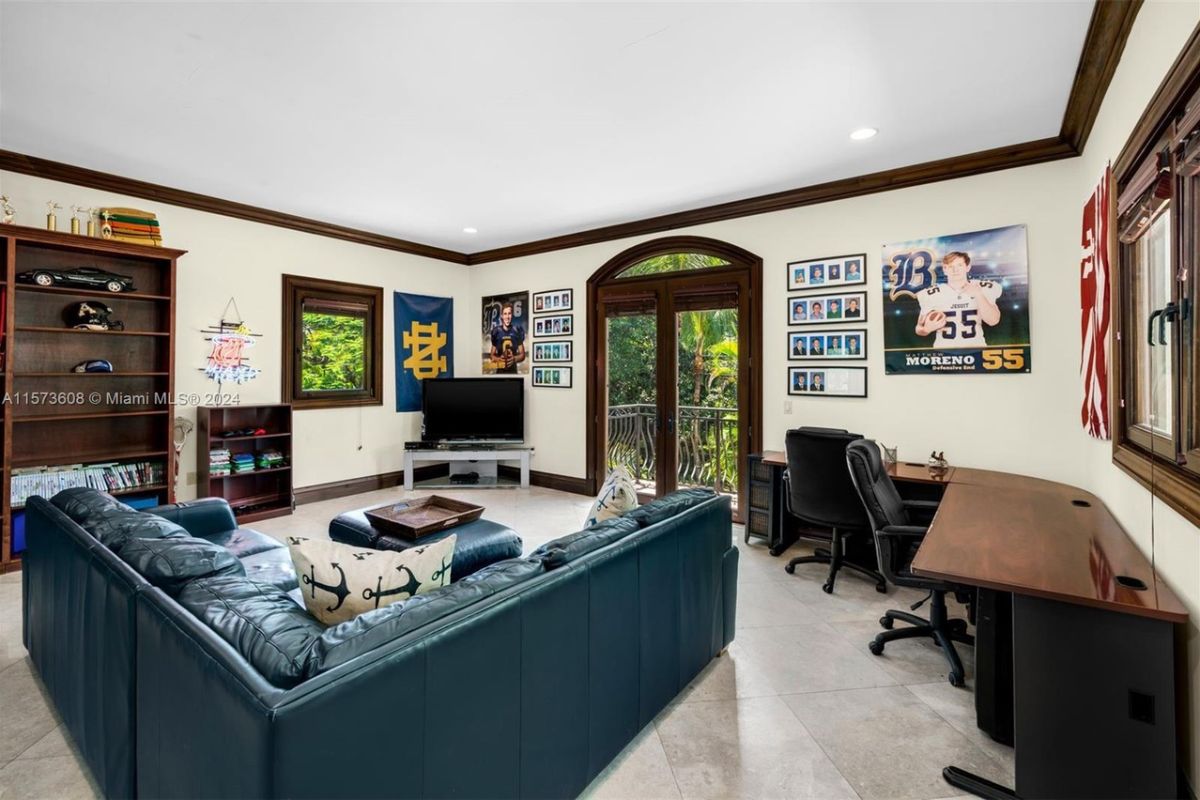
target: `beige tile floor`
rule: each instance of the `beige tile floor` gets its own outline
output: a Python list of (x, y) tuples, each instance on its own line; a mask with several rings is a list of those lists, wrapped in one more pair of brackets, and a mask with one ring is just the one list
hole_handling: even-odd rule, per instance
[[(909, 640), (891, 644), (881, 658), (870, 655), (866, 647), (884, 610), (913, 603), (920, 595), (907, 591), (878, 595), (872, 585), (847, 573), (840, 577), (833, 596), (822, 593), (823, 567), (802, 565), (792, 577), (783, 572), (784, 558), (771, 558), (762, 544), (743, 545), (739, 525), (733, 531), (740, 554), (737, 637), (725, 655), (713, 661), (610, 765), (584, 792), (588, 798), (902, 798), (933, 800), (957, 795), (940, 777), (943, 766), (956, 764), (1011, 787), (1014, 751), (992, 741), (974, 725), (971, 648), (960, 648), (968, 674), (968, 689), (950, 687), (942, 655), (930, 641)], [(20, 573), (0, 576), (0, 799), (95, 797), (97, 791), (33, 674), (20, 641)], [(527, 490), (458, 490), (441, 492), (487, 506), (487, 516), (522, 532), (526, 551), (577, 528), (591, 501), (578, 496), (536, 488)], [(254, 527), (271, 534), (327, 535), (328, 520), (342, 511), (405, 496), (396, 488), (302, 506), (293, 516), (257, 523)]]

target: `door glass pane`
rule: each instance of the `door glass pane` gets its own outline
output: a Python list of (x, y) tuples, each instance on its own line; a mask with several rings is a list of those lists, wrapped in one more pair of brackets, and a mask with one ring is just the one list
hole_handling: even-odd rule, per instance
[(1172, 273), (1170, 258), (1170, 214), (1163, 211), (1135, 244), (1135, 339), (1137, 351), (1135, 385), (1138, 390), (1133, 419), (1136, 426), (1160, 436), (1170, 437), (1172, 433), (1172, 404), (1171, 343), (1179, 326), (1165, 323), (1160, 312), (1171, 301)]
[(657, 457), (655, 439), (657, 427), (657, 405), (658, 401), (656, 367), (657, 346), (656, 315), (652, 310), (606, 317), (607, 389), (607, 466), (609, 470), (619, 466), (627, 467), (640, 493), (653, 496), (655, 492)]
[(689, 310), (676, 313), (678, 418), (673, 439), (676, 449), (677, 480), (679, 487), (710, 487), (720, 492), (732, 495), (736, 504), (739, 485), (738, 394), (738, 313), (736, 308), (707, 310)]

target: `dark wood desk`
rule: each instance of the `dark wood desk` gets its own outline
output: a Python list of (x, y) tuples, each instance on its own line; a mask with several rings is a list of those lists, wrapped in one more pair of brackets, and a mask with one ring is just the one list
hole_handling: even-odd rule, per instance
[[(912, 565), (916, 573), (1011, 595), (1016, 796), (1027, 798), (1175, 797), (1177, 789), (1175, 670), (1178, 626), (1189, 619), (1186, 609), (1098, 498), (1077, 488), (1031, 477), (958, 467), (952, 474), (935, 517)], [(950, 767), (945, 775), (952, 784), (985, 797), (1013, 797), (1013, 793)]]

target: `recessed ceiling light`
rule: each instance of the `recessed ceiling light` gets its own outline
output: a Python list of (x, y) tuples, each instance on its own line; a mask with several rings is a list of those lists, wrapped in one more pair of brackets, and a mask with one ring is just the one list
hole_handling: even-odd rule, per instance
[(867, 140), (877, 135), (878, 131), (877, 129), (869, 127), (864, 127), (853, 131), (849, 134), (851, 139), (857, 141)]
[(465, 227), (462, 229), (462, 233), (472, 235), (478, 232), (476, 228), (472, 227)]

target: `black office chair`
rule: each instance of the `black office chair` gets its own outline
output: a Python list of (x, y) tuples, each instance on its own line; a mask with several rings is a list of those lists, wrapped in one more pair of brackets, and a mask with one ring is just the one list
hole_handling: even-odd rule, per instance
[[(974, 638), (968, 634), (966, 620), (949, 618), (946, 603), (946, 592), (966, 589), (945, 582), (916, 575), (911, 571), (911, 563), (927, 529), (927, 525), (914, 524), (923, 513), (927, 516), (936, 503), (902, 500), (883, 464), (878, 447), (874, 441), (861, 439), (847, 446), (846, 456), (851, 477), (872, 524), (879, 565), (884, 575), (893, 585), (930, 590), (930, 618), (926, 620), (905, 611), (889, 610), (879, 622), (886, 630), (876, 636), (868, 647), (874, 655), (881, 655), (888, 641), (917, 637), (933, 637), (941, 647), (950, 666), (949, 682), (956, 687), (964, 685), (964, 668), (953, 643), (974, 644)], [(910, 623), (913, 627), (892, 629), (896, 620)]]
[(792, 575), (797, 564), (820, 563), (829, 565), (828, 577), (822, 588), (827, 593), (832, 593), (838, 572), (843, 567), (856, 571), (875, 582), (877, 591), (886, 593), (886, 584), (881, 573), (853, 561), (846, 560), (847, 544), (854, 536), (868, 536), (872, 527), (845, 466), (847, 445), (863, 437), (843, 430), (811, 427), (802, 427), (786, 433), (787, 469), (784, 476), (784, 493), (788, 512), (799, 519), (812, 525), (832, 529), (828, 537), (803, 531), (802, 537), (829, 543), (829, 549), (817, 548), (815, 555), (792, 558), (784, 569)]

